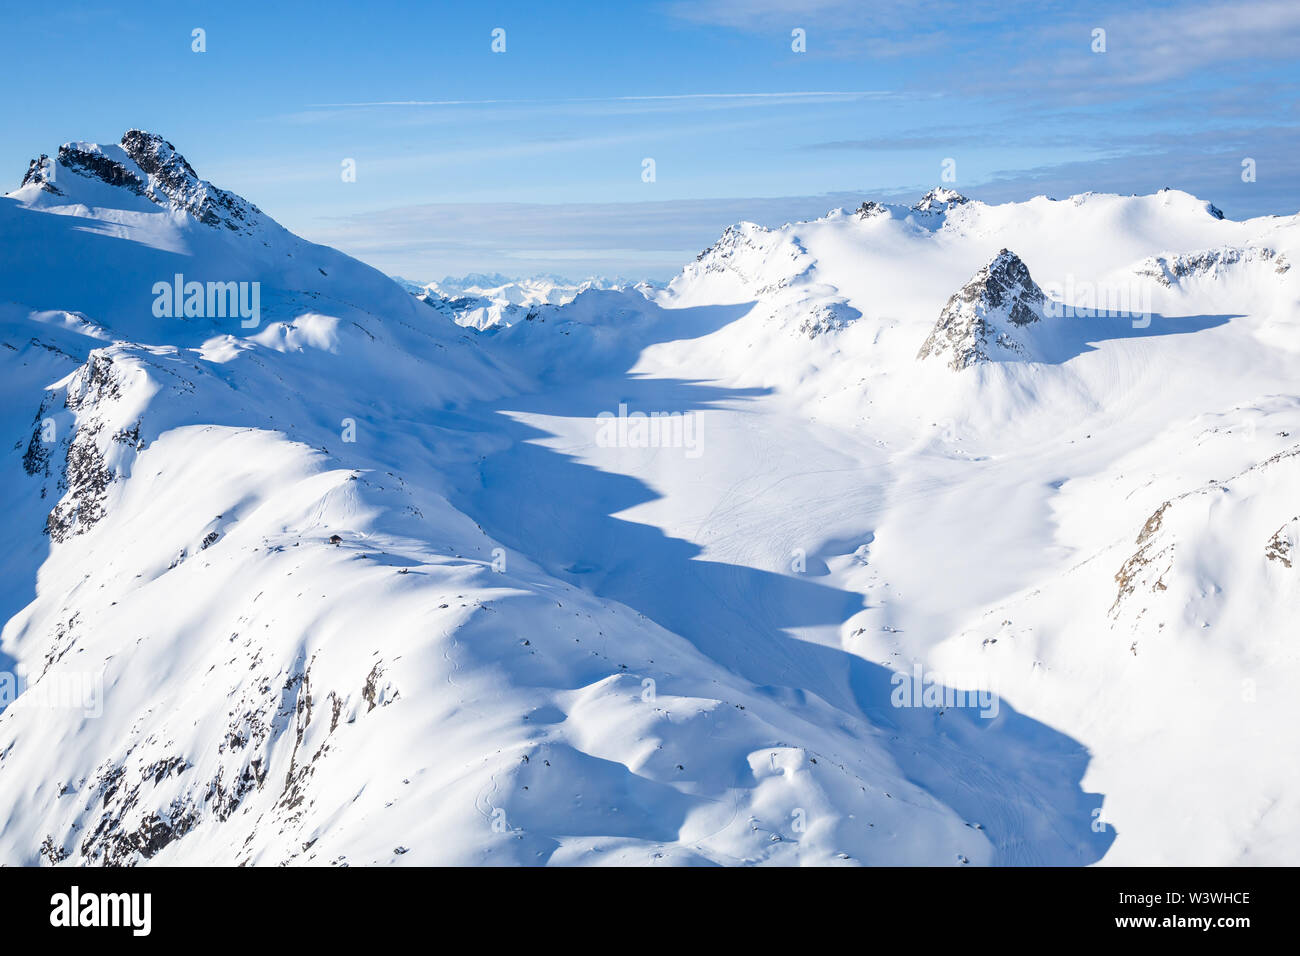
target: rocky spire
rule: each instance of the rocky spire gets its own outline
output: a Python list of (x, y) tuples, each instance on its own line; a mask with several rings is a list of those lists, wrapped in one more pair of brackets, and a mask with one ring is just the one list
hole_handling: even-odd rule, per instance
[(1045, 297), (1018, 256), (1007, 249), (1003, 249), (955, 294), (947, 301), (934, 328), (918, 353), (918, 359), (940, 356), (947, 357), (951, 368), (961, 370), (977, 363), (1016, 357), (1032, 358), (1025, 334), (1026, 329), (1042, 320)]

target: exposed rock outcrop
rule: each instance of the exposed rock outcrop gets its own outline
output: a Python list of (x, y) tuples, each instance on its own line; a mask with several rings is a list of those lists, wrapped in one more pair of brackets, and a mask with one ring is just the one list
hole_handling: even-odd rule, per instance
[(946, 303), (935, 326), (918, 353), (918, 359), (945, 356), (951, 368), (961, 370), (978, 363), (1013, 358), (1033, 358), (1024, 330), (1043, 320), (1044, 294), (1032, 278), (1027, 267), (1013, 252), (1003, 249)]
[(1138, 275), (1151, 278), (1166, 288), (1176, 285), (1182, 280), (1205, 277), (1216, 278), (1233, 268), (1247, 263), (1270, 263), (1274, 266), (1273, 271), (1280, 275), (1289, 271), (1290, 265), (1285, 255), (1263, 246), (1238, 247), (1225, 247), (1203, 250), (1178, 255), (1162, 256), (1151, 256), (1139, 263), (1135, 270)]

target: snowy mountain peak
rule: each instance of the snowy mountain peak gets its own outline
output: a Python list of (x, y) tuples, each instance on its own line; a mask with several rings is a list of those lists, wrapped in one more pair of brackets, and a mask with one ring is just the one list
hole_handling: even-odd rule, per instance
[(930, 190), (915, 204), (911, 207), (914, 211), (925, 212), (946, 212), (955, 207), (970, 202), (967, 198), (954, 190), (944, 187), (935, 187)]
[(1004, 248), (948, 301), (934, 328), (918, 353), (918, 360), (933, 356), (949, 356), (949, 367), (960, 370), (978, 363), (1014, 357), (1029, 357), (1030, 353), (1021, 330), (1043, 319), (1044, 294), (1032, 278), (1027, 267), (1015, 253)]
[(510, 279), (498, 273), (487, 275), (479, 273), (458, 278), (448, 277), (440, 281), (422, 284), (404, 280), (397, 280), (420, 301), (437, 310), (459, 325), (483, 330), (499, 326), (508, 326), (532, 316), (538, 306), (565, 306), (588, 289), (613, 290), (633, 287), (627, 280), (595, 276), (576, 281), (553, 275), (540, 275), (527, 278)]
[(873, 200), (866, 200), (858, 207), (857, 212), (859, 219), (867, 219), (888, 214), (888, 208), (880, 203)]
[[(680, 291), (709, 276), (713, 293), (732, 297), (763, 294), (785, 288), (806, 276), (813, 262), (791, 223), (780, 228), (770, 229), (752, 222), (745, 221), (727, 227), (716, 243), (701, 253), (667, 287)], [(819, 221), (834, 228), (840, 219), (827, 219)]]
[(160, 206), (184, 213), (209, 226), (222, 226), (239, 233), (250, 233), (265, 220), (264, 214), (255, 206), (235, 194), (200, 179), (186, 159), (171, 144), (159, 135), (131, 128), (123, 136), (119, 145), (102, 146), (94, 143), (70, 142), (61, 146), (54, 161), (44, 154), (30, 162), (19, 191), (31, 186), (34, 196), (42, 192), (63, 197), (75, 188), (66, 177), (66, 173), (129, 191)]
[(711, 260), (731, 258), (740, 250), (752, 249), (760, 246), (770, 231), (750, 221), (743, 221), (727, 227), (715, 243), (696, 257), (696, 262), (707, 262)]

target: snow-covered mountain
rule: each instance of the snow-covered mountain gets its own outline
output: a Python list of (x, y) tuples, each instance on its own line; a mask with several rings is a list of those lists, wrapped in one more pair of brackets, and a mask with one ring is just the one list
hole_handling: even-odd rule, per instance
[(131, 130), (116, 147), (74, 143), (34, 161), (20, 187), (0, 200), (0, 353), (6, 438), (0, 712), (0, 863), (1048, 864), (1285, 862), (1300, 848), (1294, 645), (1300, 470), (1298, 217), (1235, 221), (1185, 192), (987, 205), (936, 189), (912, 207), (875, 204), (776, 229), (738, 223), (665, 288), (581, 289), (570, 301), (536, 301), (488, 335), (361, 263), (292, 235), (251, 204), (206, 182), (160, 137)]
[(1033, 333), (1031, 327), (1043, 321), (1042, 309), (1045, 297), (1018, 256), (1004, 248), (947, 302), (934, 329), (921, 347), (918, 358), (933, 356), (949, 359), (949, 368), (959, 371), (977, 363), (991, 361), (998, 357), (1007, 359), (1038, 358), (1022, 339)]
[(589, 289), (612, 290), (637, 287), (651, 289), (651, 285), (593, 276), (578, 282), (549, 274), (514, 280), (500, 274), (474, 274), (458, 278), (448, 277), (438, 282), (419, 283), (403, 279), (396, 280), (424, 302), (460, 325), (482, 330), (498, 326), (508, 326), (525, 319), (540, 305), (564, 305)]

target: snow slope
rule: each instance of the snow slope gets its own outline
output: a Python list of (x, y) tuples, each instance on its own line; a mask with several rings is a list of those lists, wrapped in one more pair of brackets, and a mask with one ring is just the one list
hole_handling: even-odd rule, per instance
[[(1294, 856), (1297, 839), (1293, 702), (1297, 455), (1295, 217), (1235, 223), (1187, 194), (1078, 197), (990, 207), (936, 191), (911, 208), (875, 205), (773, 230), (740, 223), (665, 289), (591, 289), (482, 335), (360, 263), (291, 235), (250, 204), (203, 181), (162, 139), (133, 131), (117, 146), (68, 145), (0, 202), (0, 349), (7, 441), (2, 672), (22, 675), (26, 690), (0, 714), (0, 863), (1046, 864), (1276, 862)], [(957, 363), (917, 357), (955, 298), (973, 336), (1003, 321), (1004, 271), (1036, 310), (1026, 346)], [(153, 287), (180, 272), (187, 281), (259, 283), (261, 311), (251, 328), (238, 316), (156, 317)], [(944, 693), (994, 686), (995, 698), (897, 707), (901, 677), (922, 674)], [(1113, 292), (1150, 304), (1146, 317), (1058, 315)]]

